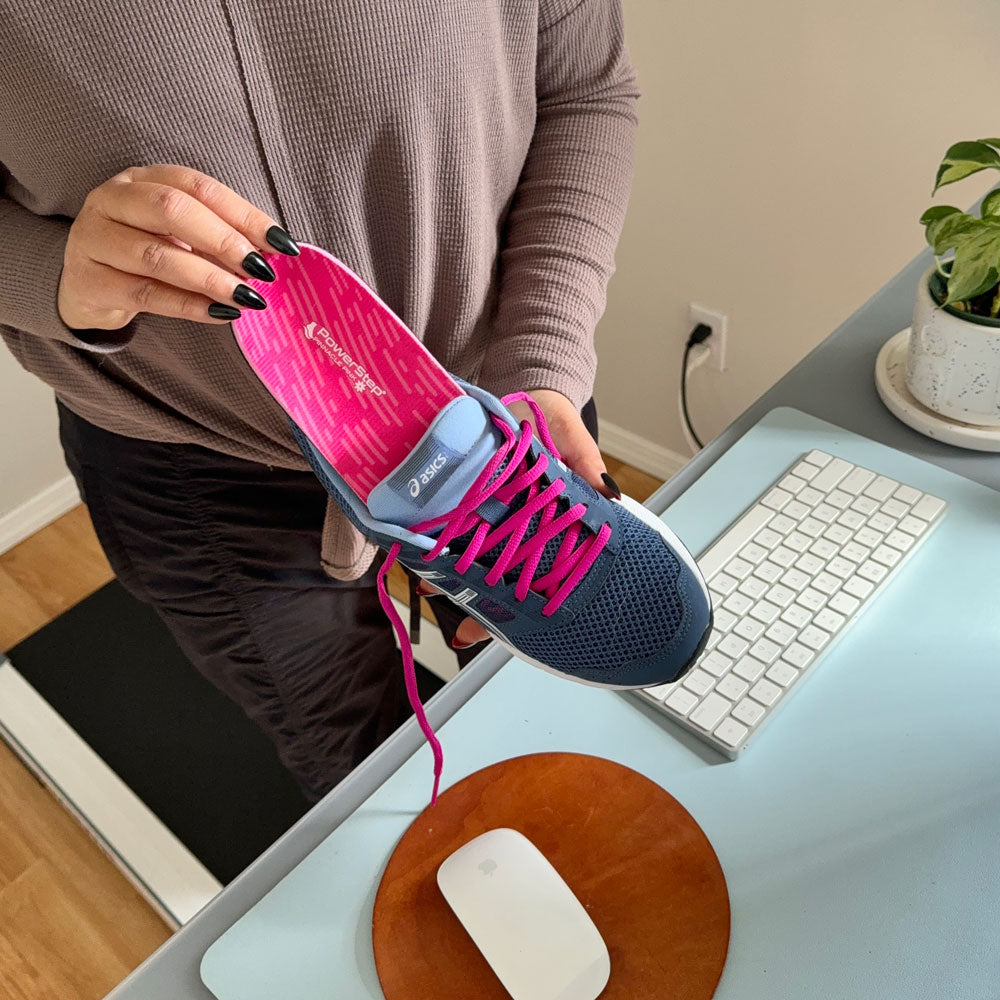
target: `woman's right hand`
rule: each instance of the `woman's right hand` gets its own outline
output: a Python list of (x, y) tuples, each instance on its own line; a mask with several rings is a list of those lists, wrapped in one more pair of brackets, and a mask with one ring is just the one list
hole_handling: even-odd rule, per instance
[(272, 219), (217, 180), (185, 166), (160, 164), (126, 169), (90, 192), (69, 231), (57, 301), (60, 318), (72, 329), (120, 330), (141, 312), (207, 323), (226, 323), (241, 315), (237, 306), (264, 309), (267, 302), (240, 279), (241, 272), (269, 282), (275, 275), (258, 251), (267, 245), (295, 257), (299, 247)]

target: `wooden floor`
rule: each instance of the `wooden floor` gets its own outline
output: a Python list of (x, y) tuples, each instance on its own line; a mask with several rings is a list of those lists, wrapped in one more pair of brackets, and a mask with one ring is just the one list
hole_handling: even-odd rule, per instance
[[(170, 931), (73, 818), (0, 741), (0, 999), (5, 1000), (98, 1000), (168, 938)], [(7, 650), (109, 581), (113, 575), (100, 549), (85, 509), (79, 506), (0, 557), (0, 649)], [(609, 472), (625, 493), (644, 501), (660, 482), (605, 455)], [(400, 574), (390, 588), (405, 600), (407, 582)]]

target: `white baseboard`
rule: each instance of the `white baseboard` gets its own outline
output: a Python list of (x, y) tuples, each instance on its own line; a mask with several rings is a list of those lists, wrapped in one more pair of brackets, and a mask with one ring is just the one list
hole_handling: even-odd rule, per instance
[(13, 667), (0, 655), (0, 736), (89, 832), (104, 851), (174, 930), (187, 921), (222, 889), (221, 884)]
[(689, 461), (690, 456), (685, 456), (603, 419), (599, 419), (599, 432), (601, 449), (608, 454), (627, 463), (637, 469), (657, 477), (667, 480)]
[(4, 553), (69, 510), (81, 501), (76, 483), (71, 475), (66, 475), (27, 501), (0, 517), (0, 554)]

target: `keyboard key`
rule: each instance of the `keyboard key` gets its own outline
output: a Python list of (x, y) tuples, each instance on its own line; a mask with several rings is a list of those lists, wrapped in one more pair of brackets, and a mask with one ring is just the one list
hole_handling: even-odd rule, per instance
[(742, 618), (734, 628), (732, 634), (752, 642), (758, 638), (764, 631), (764, 624), (752, 618)]
[(907, 515), (899, 521), (899, 530), (903, 531), (918, 538), (929, 526), (927, 522), (920, 518), (912, 515)]
[(811, 538), (819, 537), (825, 529), (825, 523), (813, 517), (807, 517), (800, 523), (799, 528), (800, 531)]
[(858, 530), (854, 537), (854, 541), (861, 545), (872, 549), (881, 544), (884, 537), (882, 533), (876, 531), (869, 527), (865, 527)]
[(782, 659), (788, 662), (800, 670), (804, 669), (813, 659), (816, 653), (800, 643), (794, 642), (786, 649), (782, 655)]
[(706, 652), (712, 651), (721, 638), (721, 634), (718, 630), (713, 628), (705, 648)]
[(830, 540), (822, 537), (813, 542), (808, 551), (817, 556), (825, 562), (839, 552), (839, 546)]
[(805, 517), (809, 512), (809, 507), (798, 499), (793, 500), (784, 507), (783, 513), (793, 520), (798, 521)]
[(746, 579), (739, 587), (739, 591), (755, 600), (762, 596), (768, 588), (768, 583), (756, 576), (753, 576)]
[(772, 528), (768, 527), (761, 530), (755, 537), (754, 541), (769, 552), (781, 543), (783, 535)]
[(753, 603), (753, 599), (742, 593), (737, 592), (730, 595), (723, 604), (723, 607), (732, 613), (738, 616), (743, 616)]
[(751, 656), (747, 655), (740, 658), (733, 668), (732, 673), (737, 676), (751, 683), (755, 681), (762, 675), (766, 668), (766, 664), (763, 663)]
[(715, 729), (713, 735), (721, 742), (725, 745), (731, 748), (735, 748), (740, 745), (747, 735), (749, 731), (747, 727), (729, 716)]
[(814, 508), (812, 513), (813, 517), (821, 521), (825, 524), (831, 523), (838, 515), (837, 509), (830, 505), (824, 502), (819, 504)]
[(765, 714), (765, 710), (760, 704), (745, 697), (732, 711), (732, 716), (748, 726), (752, 727), (758, 723)]
[(916, 540), (913, 536), (899, 530), (895, 530), (886, 535), (885, 544), (904, 552), (908, 551)]
[(795, 527), (796, 522), (782, 513), (775, 515), (769, 523), (769, 527), (781, 535), (784, 536)]
[(850, 505), (851, 509), (860, 513), (864, 516), (869, 516), (879, 509), (879, 503), (870, 498), (862, 496), (855, 499)]
[(912, 487), (905, 485), (900, 485), (892, 496), (909, 506), (913, 505), (920, 499), (922, 495), (920, 491)]
[(899, 484), (895, 481), (884, 476), (879, 476), (863, 491), (864, 495), (880, 503), (882, 503), (890, 497)]
[(755, 569), (754, 575), (769, 584), (773, 583), (781, 577), (784, 568), (768, 560), (766, 560)]
[(781, 648), (775, 643), (765, 638), (761, 638), (750, 648), (750, 654), (756, 659), (766, 664), (772, 663), (781, 654)]
[(696, 667), (689, 672), (684, 678), (682, 682), (683, 686), (695, 694), (700, 696), (708, 693), (715, 686), (715, 680), (709, 673)]
[(710, 589), (709, 593), (710, 595), (710, 599), (713, 610), (718, 610), (724, 600), (724, 596), (715, 591)]
[(826, 604), (826, 596), (821, 592), (809, 586), (801, 592), (796, 599), (798, 603), (805, 607), (814, 613)]
[(835, 523), (829, 526), (824, 532), (822, 537), (831, 541), (838, 545), (842, 545), (851, 538), (851, 530), (843, 525)]
[(914, 516), (929, 522), (932, 522), (944, 508), (945, 502), (939, 498), (925, 494), (913, 507), (910, 513)]
[(753, 542), (745, 545), (739, 554), (742, 559), (754, 566), (763, 561), (767, 556), (768, 550)]
[(723, 654), (730, 658), (735, 660), (743, 656), (749, 648), (750, 643), (731, 632), (723, 638), (719, 643), (717, 649)]
[(714, 611), (714, 627), (722, 633), (728, 632), (736, 623), (739, 619), (736, 615), (730, 612), (723, 607)]
[(790, 473), (783, 478), (778, 484), (780, 488), (793, 495), (797, 494), (800, 490), (806, 486), (806, 481)]
[(869, 560), (858, 569), (857, 575), (876, 584), (880, 583), (884, 579), (888, 572), (888, 568), (884, 565)]
[(893, 530), (896, 526), (897, 520), (888, 516), (884, 512), (879, 512), (871, 517), (868, 522), (867, 527), (883, 534)]
[(749, 691), (749, 696), (755, 700), (766, 706), (770, 706), (774, 704), (782, 693), (782, 689), (777, 685), (766, 679), (762, 679), (755, 684)]
[(825, 607), (823, 610), (817, 613), (814, 619), (814, 623), (819, 627), (833, 634), (838, 632), (844, 624), (846, 620), (844, 616)]
[(781, 616), (781, 620), (791, 625), (797, 629), (804, 627), (811, 621), (813, 613), (801, 605), (797, 604), (793, 604), (784, 611)]
[(880, 563), (890, 568), (894, 566), (902, 557), (902, 553), (897, 549), (882, 544), (873, 552), (871, 557), (873, 561)]
[(689, 716), (690, 721), (698, 727), (706, 731), (711, 731), (729, 712), (733, 704), (727, 699), (716, 693), (710, 693)]
[(737, 587), (738, 583), (737, 579), (725, 573), (719, 573), (709, 582), (711, 588), (719, 592), (725, 596), (731, 593)]
[(824, 571), (816, 576), (812, 582), (812, 587), (828, 597), (840, 589), (841, 584), (841, 580), (831, 574)]
[(783, 647), (787, 646), (796, 636), (798, 630), (780, 619), (772, 624), (766, 631), (765, 636), (772, 641)]
[(842, 591), (832, 596), (828, 603), (828, 607), (842, 615), (849, 616), (853, 615), (860, 605), (860, 601), (856, 598)]
[(859, 564), (868, 559), (871, 554), (871, 549), (859, 544), (855, 540), (844, 545), (841, 554), (844, 558), (853, 562)]
[(838, 489), (836, 489), (826, 496), (826, 502), (830, 505), (841, 510), (846, 509), (851, 503), (852, 499), (851, 495), (845, 493)]
[(786, 491), (774, 486), (760, 501), (762, 505), (774, 511), (781, 511), (792, 499), (792, 495)]
[(760, 600), (750, 611), (750, 616), (767, 625), (769, 625), (777, 619), (780, 613), (779, 607), (765, 600)]
[(819, 473), (820, 469), (817, 465), (804, 461), (793, 467), (792, 473), (807, 482), (809, 482)]
[(802, 490), (797, 498), (798, 501), (810, 508), (811, 508), (824, 499), (825, 494), (809, 486)]
[(850, 463), (838, 458), (833, 458), (812, 481), (810, 485), (821, 492), (826, 493), (837, 487), (853, 467)]
[(685, 716), (697, 705), (699, 698), (689, 691), (679, 688), (665, 700), (664, 705), (678, 715)]
[(717, 685), (717, 691), (725, 697), (735, 702), (739, 700), (746, 693), (749, 688), (748, 682), (729, 672)]
[(697, 559), (700, 570), (706, 579), (711, 579), (725, 564), (736, 551), (753, 538), (759, 530), (768, 525), (774, 512), (756, 503)]
[(796, 553), (782, 545), (777, 547), (771, 552), (770, 561), (782, 568), (787, 568), (793, 564), (796, 557)]
[(766, 599), (782, 608), (787, 607), (795, 598), (795, 592), (781, 584), (776, 584), (766, 593)]
[(675, 690), (676, 685), (672, 683), (668, 684), (646, 689), (641, 692), (654, 701), (661, 702)]
[(848, 510), (841, 513), (836, 522), (854, 531), (864, 525), (866, 517), (857, 511), (852, 510)]
[(768, 679), (784, 688), (788, 687), (799, 675), (799, 671), (783, 660), (779, 660), (768, 669), (765, 676)]
[(785, 537), (785, 546), (794, 551), (800, 553), (807, 550), (811, 542), (811, 538), (795, 530)]
[(842, 580), (845, 580), (852, 576), (857, 570), (857, 564), (853, 563), (848, 560), (838, 556), (828, 562), (826, 568), (828, 572)]
[(717, 678), (721, 677), (731, 669), (733, 662), (729, 657), (723, 655), (718, 650), (714, 650), (705, 656), (698, 662), (698, 666), (707, 671)]
[(798, 559), (795, 564), (795, 568), (807, 574), (811, 577), (821, 570), (825, 566), (825, 561), (814, 555), (807, 552)]
[(815, 651), (822, 649), (830, 639), (829, 633), (813, 625), (809, 625), (800, 633), (799, 640), (802, 644)]
[(825, 467), (832, 459), (831, 455), (820, 450), (813, 450), (805, 456), (803, 460), (821, 468)]
[(909, 506), (899, 500), (894, 498), (887, 501), (883, 504), (881, 510), (887, 515), (896, 519), (900, 518), (909, 512)]
[(727, 574), (732, 576), (739, 580), (743, 580), (751, 573), (753, 568), (751, 564), (742, 559), (737, 557), (729, 561), (725, 568)]
[(852, 495), (856, 495), (862, 492), (875, 478), (876, 474), (869, 470), (860, 467), (856, 467), (839, 483), (839, 489)]
[(862, 600), (864, 600), (870, 595), (874, 588), (874, 584), (870, 581), (855, 575), (846, 581), (842, 589), (849, 594)]
[(811, 578), (799, 570), (794, 568), (787, 571), (780, 580), (782, 584), (797, 592), (800, 591), (808, 585)]

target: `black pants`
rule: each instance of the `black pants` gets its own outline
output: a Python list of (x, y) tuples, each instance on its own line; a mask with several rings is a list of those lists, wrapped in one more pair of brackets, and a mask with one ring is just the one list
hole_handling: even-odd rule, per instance
[[(320, 538), (327, 496), (311, 473), (272, 468), (195, 446), (141, 441), (103, 431), (59, 405), (60, 435), (66, 457), (116, 577), (136, 597), (154, 607), (192, 663), (251, 718), (275, 744), (280, 758), (312, 801), (324, 795), (409, 716), (400, 656), (375, 590), (375, 566), (359, 580), (346, 583), (328, 577), (320, 567)], [(448, 642), (464, 615), (444, 598), (433, 598), (434, 612)], [(591, 401), (583, 412), (589, 428), (596, 432), (596, 414)], [(467, 662), (479, 648), (459, 652), (459, 662)]]

